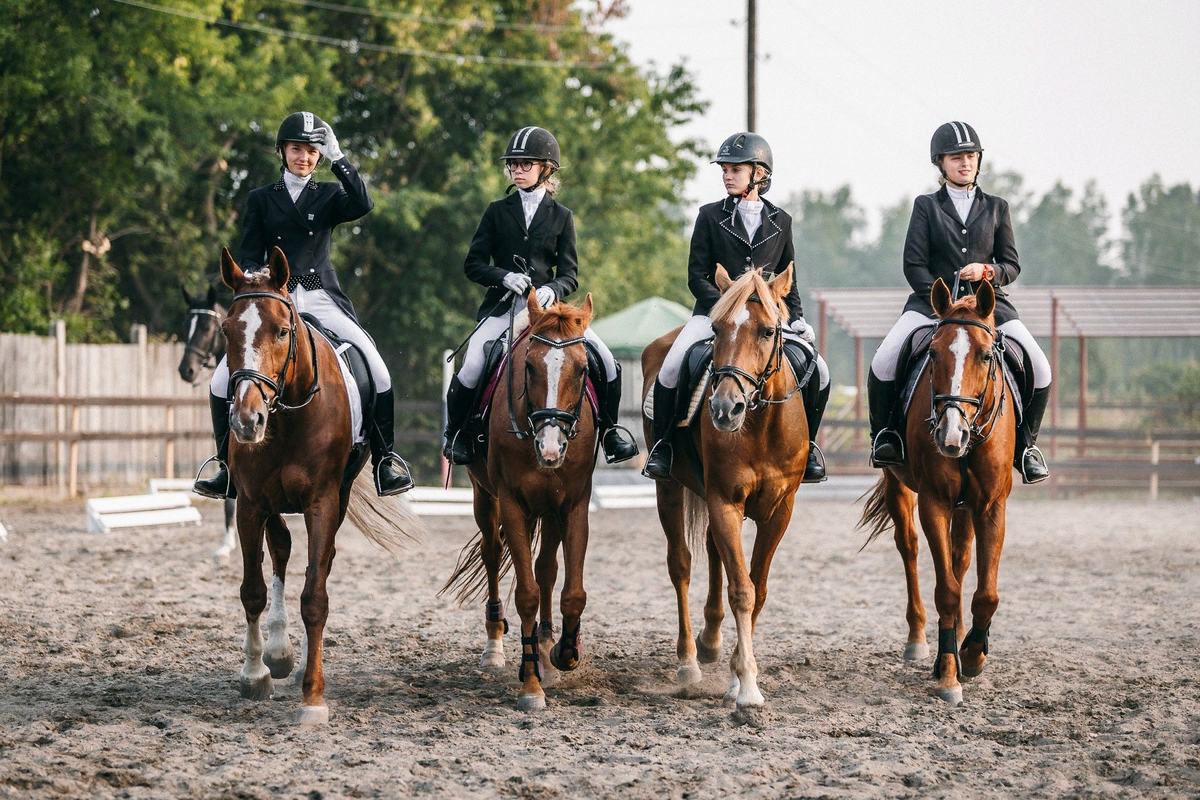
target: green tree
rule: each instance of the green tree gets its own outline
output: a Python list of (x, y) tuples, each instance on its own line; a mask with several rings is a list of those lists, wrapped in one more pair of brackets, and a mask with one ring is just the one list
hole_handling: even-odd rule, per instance
[(1015, 232), (1022, 266), (1021, 282), (1028, 284), (1053, 285), (1106, 285), (1114, 282), (1116, 271), (1102, 262), (1106, 247), (1107, 215), (1105, 200), (1092, 181), (1087, 184), (1077, 207), (1072, 203), (1073, 191), (1057, 182), (1031, 209), (1026, 220)]
[(1139, 285), (1200, 285), (1200, 191), (1194, 192), (1189, 183), (1166, 187), (1159, 176), (1155, 175), (1143, 184), (1136, 194), (1130, 193), (1122, 217), (1129, 236), (1121, 247), (1127, 281)]

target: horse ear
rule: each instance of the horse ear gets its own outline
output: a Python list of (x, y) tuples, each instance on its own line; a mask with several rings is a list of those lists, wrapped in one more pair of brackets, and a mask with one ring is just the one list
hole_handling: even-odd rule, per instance
[(526, 296), (527, 307), (531, 326), (534, 320), (540, 318), (541, 315), (545, 313), (538, 302), (536, 297), (536, 293), (531, 287)]
[(986, 280), (980, 283), (980, 287), (976, 294), (976, 309), (978, 313), (982, 318), (986, 319), (992, 316), (994, 311), (996, 299), (994, 290), (991, 283)]
[(768, 283), (773, 293), (777, 299), (781, 300), (790, 292), (794, 277), (794, 262), (790, 262), (787, 268), (782, 272), (774, 276)]
[(206, 298), (206, 305), (211, 308), (211, 307), (215, 306), (217, 296), (216, 287), (210, 284)]
[(194, 305), (195, 301), (194, 300), (187, 290), (185, 286), (181, 285), (180, 288), (181, 292), (186, 304), (190, 307)]
[(715, 282), (718, 289), (723, 293), (731, 286), (733, 282), (730, 278), (725, 268), (718, 262), (715, 274)]
[(593, 318), (594, 308), (591, 292), (587, 292), (584, 302), (581, 308), (584, 316), (583, 324), (585, 328), (589, 326)]
[(939, 318), (944, 317), (951, 304), (950, 291), (943, 279), (938, 278), (934, 284), (931, 291), (931, 303), (935, 312)]
[(271, 277), (271, 286), (277, 290), (283, 290), (287, 284), (290, 276), (290, 271), (286, 256), (278, 246), (272, 248), (269, 260), (269, 265)]
[(223, 247), (221, 255), (221, 273), (222, 279), (226, 286), (234, 290), (235, 293), (244, 281), (244, 275), (242, 271), (234, 261), (230, 253), (227, 248)]

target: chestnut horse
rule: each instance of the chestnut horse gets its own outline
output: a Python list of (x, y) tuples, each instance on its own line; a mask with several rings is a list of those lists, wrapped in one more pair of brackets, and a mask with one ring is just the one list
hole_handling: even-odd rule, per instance
[[(183, 288), (183, 296), (189, 307), (189, 322), (184, 354), (177, 369), (181, 379), (196, 387), (226, 354), (226, 342), (221, 326), (227, 314), (226, 309), (216, 301), (216, 288), (211, 285), (205, 297), (193, 297)], [(214, 560), (220, 564), (227, 562), (236, 544), (236, 528), (234, 523), (235, 499), (225, 498), (224, 503), (225, 532), (222, 544), (213, 554)]]
[[(329, 610), (326, 584), (335, 552), (335, 535), (348, 512), (354, 525), (371, 540), (390, 550), (416, 530), (417, 523), (400, 502), (377, 497), (367, 481), (351, 483), (366, 457), (361, 445), (353, 445), (352, 416), (342, 372), (332, 346), (301, 319), (286, 287), (290, 270), (282, 250), (273, 248), (267, 269), (244, 274), (225, 249), (221, 260), (222, 277), (235, 294), (223, 328), (228, 344), (231, 401), (229, 471), (237, 491), (237, 523), (244, 569), (240, 593), (247, 620), (244, 661), (239, 685), (243, 696), (257, 700), (271, 697), (273, 681), (290, 675), (294, 659), (287, 631), (284, 585), (292, 538), (281, 514), (303, 513), (308, 535), (308, 565), (301, 600), (301, 616), (304, 623), (301, 648), (302, 702), (297, 719), (302, 723), (322, 723), (328, 719), (322, 663), (323, 631)], [(262, 568), (264, 531), (274, 571), (265, 648), (261, 637), (260, 618), (268, 603)]]
[[(497, 382), (489, 416), (486, 459), (478, 458), (468, 469), (474, 492), (474, 514), (481, 534), (465, 549), (456, 570), (442, 591), (457, 587), (460, 601), (480, 594), (486, 579), (488, 641), (481, 658), (482, 666), (499, 669), (505, 665), (502, 638), (507, 629), (500, 592), (500, 578), (510, 565), (515, 573), (515, 601), (521, 621), (520, 711), (545, 708), (543, 685), (550, 685), (556, 677), (554, 670), (571, 671), (581, 660), (580, 624), (586, 601), (582, 575), (589, 532), (589, 506), (598, 440), (594, 412), (584, 394), (589, 365), (583, 337), (594, 312), (590, 293), (581, 308), (558, 302), (543, 312), (531, 291), (527, 298), (528, 331), (514, 343)], [(558, 571), (557, 552), (561, 543), (566, 571), (560, 602), (562, 625), (559, 642), (553, 642), (552, 595)], [(532, 552), (540, 536), (540, 548), (535, 566)]]
[[(742, 707), (763, 705), (752, 644), (754, 626), (767, 597), (767, 577), (772, 558), (788, 526), (807, 460), (809, 436), (802, 392), (790, 367), (784, 366), (783, 329), (789, 318), (784, 300), (793, 280), (792, 265), (768, 282), (755, 270), (733, 281), (719, 264), (715, 283), (723, 294), (710, 313), (714, 330), (713, 371), (706, 393), (708, 410), (689, 431), (703, 472), (698, 472), (681, 447), (673, 463), (672, 480), (657, 482), (658, 514), (667, 539), (668, 570), (676, 592), (679, 618), (677, 683), (688, 684), (701, 680), (699, 662), (716, 662), (721, 655), (722, 565), (729, 580), (729, 604), (737, 626), (737, 642), (730, 660), (731, 679), (724, 702)], [(688, 602), (691, 567), (690, 539), (696, 544), (706, 518), (709, 580), (704, 629), (693, 642)], [(642, 354), (644, 385), (649, 392), (665, 356), (679, 330), (673, 331), (651, 343)], [(757, 530), (748, 570), (742, 546), (743, 518), (755, 520)], [(652, 439), (652, 420), (644, 419), (647, 440)]]
[[(936, 570), (935, 604), (938, 614), (939, 644), (934, 670), (936, 696), (950, 703), (962, 702), (961, 679), (981, 674), (988, 654), (988, 631), (998, 604), (997, 573), (1005, 533), (1006, 503), (1012, 489), (1012, 468), (1016, 438), (1016, 411), (1003, 375), (1003, 343), (994, 326), (995, 293), (986, 281), (975, 295), (953, 304), (949, 288), (939, 278), (931, 292), (932, 305), (939, 319), (930, 347), (928, 366), (917, 383), (906, 423), (908, 458), (904, 465), (888, 466), (867, 500), (859, 526), (869, 528), (871, 541), (891, 524), (904, 566), (908, 592), (907, 617), (909, 632), (904, 657), (910, 660), (926, 657), (925, 613), (920, 595), (917, 571), (918, 540), (912, 512), (916, 506)], [(972, 629), (963, 637), (962, 583), (970, 563), (972, 539), (977, 547), (977, 587), (972, 600)]]

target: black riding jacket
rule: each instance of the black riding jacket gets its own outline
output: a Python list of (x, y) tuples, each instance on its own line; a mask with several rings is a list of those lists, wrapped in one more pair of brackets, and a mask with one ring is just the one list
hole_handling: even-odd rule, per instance
[(353, 304), (343, 293), (330, 260), (331, 231), (339, 224), (361, 218), (372, 209), (373, 203), (364, 181), (349, 160), (344, 157), (330, 166), (338, 182), (317, 182), (311, 179), (294, 203), (282, 179), (273, 184), (257, 188), (250, 192), (244, 217), (240, 257), (242, 270), (250, 271), (266, 264), (272, 247), (279, 246), (287, 257), (290, 270), (289, 292), (299, 285), (307, 289), (323, 288), (343, 311), (356, 320)]
[[(786, 269), (794, 260), (791, 216), (765, 199), (761, 223), (751, 241), (737, 209), (738, 197), (730, 195), (721, 201), (708, 204), (700, 208), (691, 239), (688, 267), (688, 287), (697, 299), (693, 309), (693, 315), (708, 315), (721, 294), (715, 283), (716, 268), (719, 263), (725, 268), (730, 278), (735, 280), (750, 269), (762, 268), (764, 277), (768, 279)], [(803, 316), (802, 303), (794, 273), (793, 282), (785, 301), (792, 319)]]
[(513, 302), (503, 300), (508, 291), (501, 282), (508, 273), (525, 269), (515, 256), (525, 261), (534, 287), (551, 286), (558, 300), (566, 298), (576, 290), (578, 269), (575, 232), (572, 212), (547, 193), (543, 197), (527, 230), (519, 190), (488, 205), (471, 242), (463, 269), (469, 279), (488, 288), (475, 320), (507, 313)]
[[(1016, 280), (1020, 270), (1007, 201), (977, 189), (966, 223), (961, 220), (946, 188), (942, 187), (939, 191), (915, 198), (903, 254), (904, 274), (913, 291), (906, 303), (904, 311), (917, 311), (931, 317), (935, 316), (930, 299), (931, 289), (939, 277), (952, 289), (956, 273), (967, 264), (977, 262), (992, 265), (994, 272), (992, 282), (996, 297), (995, 320), (997, 325), (1019, 318), (1011, 302), (1000, 288)], [(960, 287), (960, 296), (978, 288), (980, 282), (973, 282), (970, 289), (965, 280)]]

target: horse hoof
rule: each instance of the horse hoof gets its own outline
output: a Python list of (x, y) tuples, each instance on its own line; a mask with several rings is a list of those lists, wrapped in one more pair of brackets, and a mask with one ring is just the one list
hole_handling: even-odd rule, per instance
[(699, 683), (702, 679), (702, 673), (700, 668), (696, 662), (687, 662), (679, 665), (675, 678), (675, 682), (680, 685), (691, 685)]
[(482, 654), (480, 660), (480, 667), (487, 669), (501, 669), (505, 667), (506, 661), (503, 651), (499, 648), (493, 649), (489, 647)]
[(277, 679), (283, 679), (288, 677), (291, 673), (294, 667), (294, 651), (289, 647), (285, 653), (278, 657), (273, 657), (265, 653), (263, 659), (270, 672), (272, 678)]
[(979, 676), (984, 671), (984, 667), (986, 663), (986, 656), (980, 655), (979, 661), (975, 663), (964, 654), (960, 656), (961, 668), (961, 673), (963, 678), (974, 678)]
[(328, 723), (329, 719), (329, 708), (325, 705), (315, 706), (303, 705), (298, 708), (296, 721), (299, 726), (320, 726)]
[(549, 658), (551, 665), (558, 670), (565, 672), (569, 672), (574, 670), (580, 665), (580, 654), (576, 648), (563, 647), (561, 639), (550, 651)]
[(722, 653), (720, 642), (714, 647), (709, 647), (703, 643), (698, 636), (695, 641), (697, 652), (697, 661), (700, 663), (715, 663), (720, 661)]
[(258, 679), (242, 677), (239, 681), (239, 690), (242, 697), (248, 699), (258, 701), (271, 699), (274, 693), (271, 675), (268, 673)]
[(906, 661), (913, 661), (926, 659), (929, 655), (929, 646), (925, 643), (908, 643), (904, 649), (903, 658)]
[(958, 705), (962, 703), (963, 695), (961, 686), (945, 689), (936, 689), (935, 693), (938, 698), (952, 705)]
[(532, 695), (519, 695), (517, 705), (518, 711), (535, 711), (544, 709), (546, 705), (544, 694), (536, 694)]
[(736, 693), (726, 693), (722, 699), (722, 706), (727, 709), (732, 709), (736, 707), (737, 696)]

